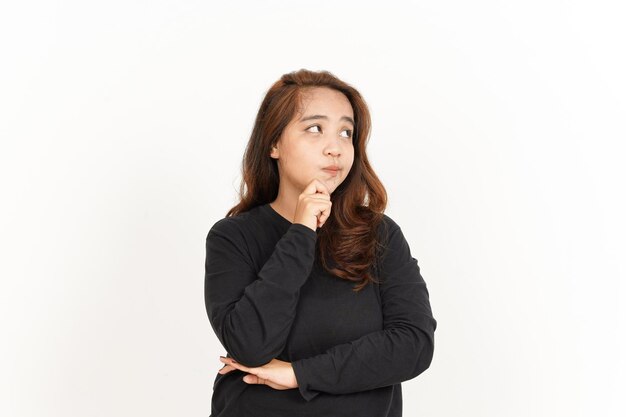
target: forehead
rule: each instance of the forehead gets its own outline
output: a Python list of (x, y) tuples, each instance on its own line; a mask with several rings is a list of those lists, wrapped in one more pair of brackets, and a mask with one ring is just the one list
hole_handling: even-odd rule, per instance
[(325, 87), (316, 87), (303, 90), (301, 100), (301, 107), (297, 115), (298, 117), (314, 114), (328, 115), (331, 119), (338, 119), (342, 116), (354, 117), (353, 110), (348, 98), (342, 93), (333, 89)]

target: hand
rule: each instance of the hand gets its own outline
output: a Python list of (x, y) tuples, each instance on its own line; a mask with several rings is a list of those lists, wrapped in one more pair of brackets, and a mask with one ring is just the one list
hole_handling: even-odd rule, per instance
[(310, 228), (314, 231), (325, 223), (330, 215), (332, 202), (330, 200), (330, 193), (326, 185), (321, 181), (314, 178), (299, 196), (295, 214), (294, 223), (300, 223)]
[(249, 373), (243, 379), (245, 383), (254, 384), (264, 384), (278, 390), (283, 390), (297, 388), (298, 385), (293, 368), (290, 362), (281, 361), (277, 359), (273, 359), (268, 363), (260, 367), (249, 368), (238, 363), (233, 358), (220, 357), (220, 361), (226, 365), (217, 372), (221, 374), (225, 374), (235, 369)]

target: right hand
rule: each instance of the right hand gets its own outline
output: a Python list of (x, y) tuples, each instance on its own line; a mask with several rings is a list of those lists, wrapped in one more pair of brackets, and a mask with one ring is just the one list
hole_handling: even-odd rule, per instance
[(330, 192), (324, 183), (317, 179), (313, 179), (299, 196), (295, 214), (294, 223), (300, 223), (310, 228), (314, 231), (325, 223), (330, 215), (332, 203), (330, 199)]

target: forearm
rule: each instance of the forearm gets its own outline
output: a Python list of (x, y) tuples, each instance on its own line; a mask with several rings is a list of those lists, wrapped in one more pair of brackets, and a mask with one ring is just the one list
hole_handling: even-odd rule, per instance
[(299, 290), (291, 292), (267, 282), (263, 282), (262, 278), (247, 287), (241, 299), (237, 302), (221, 316), (216, 317), (214, 328), (217, 335), (231, 357), (235, 358), (238, 362), (251, 367), (261, 366), (279, 355), (283, 350), (295, 316)]
[(237, 243), (228, 241), (231, 237), (218, 230), (210, 232), (207, 241), (207, 262), (205, 280), (205, 298), (207, 310), (211, 324), (219, 340), (231, 356), (244, 365), (253, 366), (263, 365), (279, 355), (283, 350), (294, 319), (299, 296), (300, 288), (309, 276), (314, 261), (316, 237), (315, 232), (303, 225), (293, 224), (277, 243), (272, 254), (258, 273), (240, 263), (223, 261), (234, 255), (225, 251), (227, 243), (233, 245)]
[(400, 383), (416, 377), (429, 367), (432, 360), (434, 348), (434, 319), (424, 318), (424, 328), (410, 327), (398, 327), (370, 333), (354, 341), (335, 346), (322, 354), (292, 362), (301, 394), (307, 401), (313, 398), (320, 392), (335, 394), (343, 394), (368, 390)]

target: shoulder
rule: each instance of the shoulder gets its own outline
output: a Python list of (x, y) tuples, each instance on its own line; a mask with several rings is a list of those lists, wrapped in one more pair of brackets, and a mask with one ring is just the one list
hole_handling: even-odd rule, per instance
[(211, 237), (218, 236), (230, 238), (237, 238), (237, 236), (241, 236), (241, 232), (240, 225), (241, 221), (236, 217), (225, 217), (216, 221), (210, 228), (206, 239), (210, 239)]
[(228, 259), (235, 258), (239, 260), (243, 260), (250, 266), (254, 264), (251, 253), (246, 231), (249, 230), (248, 221), (249, 214), (246, 212), (233, 216), (225, 217), (218, 220), (211, 226), (206, 237), (206, 242), (207, 258), (212, 258), (216, 259), (221, 258)]
[(233, 238), (231, 239), (243, 238), (246, 230), (250, 229), (251, 222), (253, 222), (256, 214), (257, 208), (250, 209), (251, 210), (232, 216), (222, 218), (216, 221), (210, 228), (207, 238), (213, 235), (218, 235)]
[(401, 227), (398, 222), (387, 214), (383, 214), (383, 219), (379, 225), (379, 242), (378, 261), (381, 268), (385, 271), (389, 272), (411, 264), (416, 261), (411, 252), (411, 249)]
[(216, 221), (210, 228), (207, 237), (207, 241), (212, 240), (225, 240), (236, 246), (241, 250), (247, 249), (251, 246), (258, 244), (259, 239), (268, 234), (270, 227), (269, 223), (264, 219), (261, 206), (256, 206), (246, 211), (235, 215), (222, 218)]
[(226, 243), (240, 251), (244, 251), (248, 246), (248, 242), (251, 228), (251, 224), (254, 220), (254, 215), (253, 210), (222, 218), (216, 221), (210, 228), (206, 238), (208, 244), (210, 241)]
[(383, 219), (381, 223), (385, 225), (385, 227), (393, 229), (397, 229), (400, 228), (399, 224), (391, 217), (387, 214), (383, 212)]
[(378, 226), (378, 234), (379, 242), (383, 245), (388, 245), (397, 244), (398, 237), (404, 238), (400, 225), (391, 217), (385, 213), (383, 213), (383, 217), (381, 221)]

